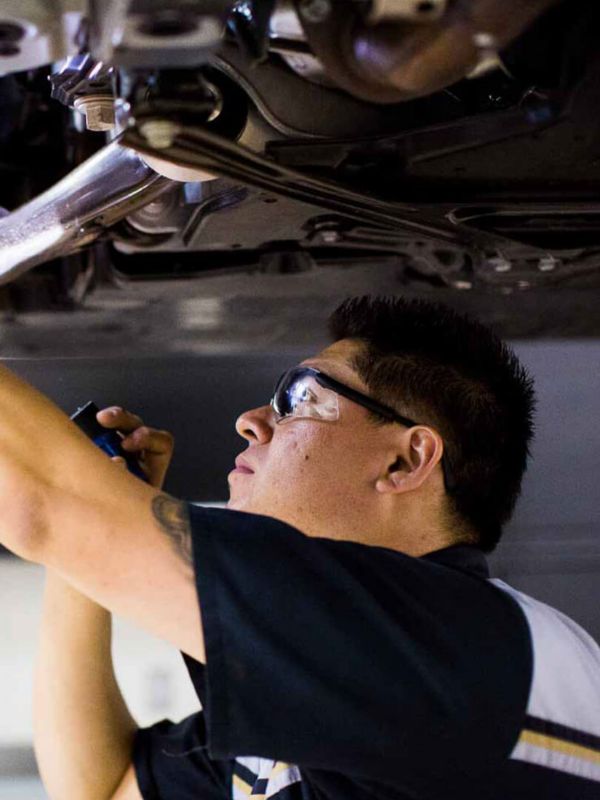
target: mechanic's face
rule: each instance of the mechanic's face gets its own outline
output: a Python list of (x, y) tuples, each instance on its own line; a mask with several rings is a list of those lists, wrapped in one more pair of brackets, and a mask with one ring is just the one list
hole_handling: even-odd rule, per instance
[[(339, 397), (339, 420), (329, 421), (309, 418), (289, 417), (277, 422), (277, 416), (269, 404), (240, 415), (236, 425), (237, 431), (250, 445), (237, 459), (237, 468), (229, 474), (230, 495), (229, 508), (273, 516), (294, 525), (309, 535), (325, 535), (331, 538), (351, 538), (353, 529), (363, 528), (366, 519), (373, 521), (373, 505), (379, 497), (374, 487), (387, 461), (393, 462), (396, 454), (392, 443), (395, 425), (376, 426), (369, 420), (367, 410), (343, 397)], [(351, 387), (368, 394), (368, 390), (348, 363), (359, 347), (353, 340), (340, 340), (312, 359), (305, 360), (302, 365), (315, 367)]]

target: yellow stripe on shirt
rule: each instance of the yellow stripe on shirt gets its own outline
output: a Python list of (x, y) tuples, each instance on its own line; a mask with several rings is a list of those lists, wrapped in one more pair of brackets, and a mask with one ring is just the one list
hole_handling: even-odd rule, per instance
[(544, 734), (537, 733), (529, 730), (525, 730), (521, 732), (520, 741), (552, 751), (600, 764), (600, 751), (580, 745), (555, 737)]

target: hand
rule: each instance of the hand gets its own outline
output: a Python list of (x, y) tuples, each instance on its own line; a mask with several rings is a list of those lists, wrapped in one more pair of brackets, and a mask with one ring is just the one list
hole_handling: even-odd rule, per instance
[[(172, 457), (174, 446), (174, 439), (171, 433), (147, 427), (139, 417), (119, 407), (115, 406), (101, 410), (97, 415), (98, 422), (105, 427), (118, 430), (126, 436), (120, 444), (126, 452), (136, 455), (150, 485), (161, 488)], [(116, 457), (112, 459), (125, 465), (124, 459)]]

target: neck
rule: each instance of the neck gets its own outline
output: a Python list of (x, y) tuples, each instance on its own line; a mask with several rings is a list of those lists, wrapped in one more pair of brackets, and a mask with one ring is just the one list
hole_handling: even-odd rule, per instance
[(365, 543), (387, 547), (414, 557), (419, 557), (454, 544), (461, 538), (459, 533), (454, 526), (450, 526), (443, 511), (443, 507), (438, 503), (413, 502), (404, 496), (401, 504), (393, 502), (386, 508), (377, 526), (372, 526), (371, 535)]

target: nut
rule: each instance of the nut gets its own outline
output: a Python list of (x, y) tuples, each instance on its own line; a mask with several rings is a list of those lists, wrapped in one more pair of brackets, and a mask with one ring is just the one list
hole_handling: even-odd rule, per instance
[(87, 129), (91, 131), (95, 131), (99, 132), (111, 130), (115, 125), (115, 112), (113, 102), (113, 97), (110, 95), (87, 95), (76, 99), (74, 103), (74, 108), (85, 115)]
[(538, 267), (539, 271), (544, 272), (550, 272), (556, 269), (558, 265), (557, 259), (550, 255), (548, 255), (541, 258), (538, 263)]
[(495, 272), (502, 273), (509, 272), (512, 268), (511, 263), (507, 259), (502, 256), (496, 256), (488, 259), (487, 262), (488, 266), (492, 268)]
[(158, 119), (145, 121), (140, 126), (140, 132), (144, 137), (152, 148), (157, 149), (166, 149), (171, 147), (179, 129), (177, 124), (169, 120)]

